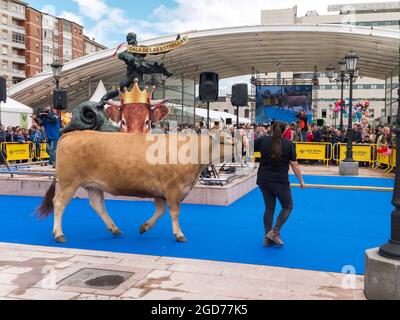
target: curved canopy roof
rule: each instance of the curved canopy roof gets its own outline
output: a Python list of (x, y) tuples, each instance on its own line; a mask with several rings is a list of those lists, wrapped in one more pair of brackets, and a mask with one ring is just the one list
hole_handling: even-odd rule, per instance
[[(150, 59), (162, 61), (176, 76), (194, 79), (198, 79), (199, 73), (206, 71), (214, 71), (224, 78), (250, 74), (253, 67), (261, 72), (276, 72), (278, 64), (281, 72), (297, 72), (312, 71), (316, 65), (319, 70), (325, 70), (329, 64), (335, 65), (351, 49), (357, 52), (360, 57), (359, 64), (361, 76), (383, 79), (390, 75), (398, 67), (399, 59), (400, 32), (392, 30), (346, 25), (281, 25), (271, 26), (261, 25), (188, 32), (190, 42), (166, 55), (151, 56)], [(118, 83), (125, 72), (125, 65), (114, 56), (115, 49), (109, 49), (72, 61), (64, 66), (61, 84), (69, 93), (69, 104), (70, 108), (85, 100), (90, 100), (89, 87), (91, 83), (96, 85), (100, 80)], [(10, 88), (9, 95), (13, 98), (32, 107), (51, 103), (51, 97), (54, 87), (51, 70), (24, 81)], [(140, 45), (154, 45), (176, 40), (176, 35), (157, 38), (141, 42)]]

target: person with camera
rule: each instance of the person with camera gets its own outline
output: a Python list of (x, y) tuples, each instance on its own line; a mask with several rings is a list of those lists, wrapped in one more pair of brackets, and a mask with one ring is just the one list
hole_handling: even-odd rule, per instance
[(61, 136), (60, 129), (60, 120), (55, 110), (52, 110), (49, 106), (42, 112), (40, 112), (36, 118), (38, 125), (41, 126), (43, 134), (47, 144), (47, 149), (50, 157), (49, 164), (54, 167), (55, 166), (57, 145), (58, 141)]

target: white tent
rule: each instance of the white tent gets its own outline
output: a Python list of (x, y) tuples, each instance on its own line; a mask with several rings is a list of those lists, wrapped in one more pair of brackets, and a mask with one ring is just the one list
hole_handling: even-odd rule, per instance
[(8, 126), (18, 126), (25, 127), (26, 129), (30, 128), (32, 124), (32, 119), (31, 117), (33, 113), (33, 109), (13, 99), (8, 97), (6, 103), (0, 103), (0, 123), (7, 127)]
[[(232, 119), (233, 124), (236, 124), (237, 120), (237, 116), (229, 113), (210, 110), (210, 119), (213, 121), (222, 121), (226, 122), (226, 119)], [(196, 111), (196, 115), (203, 118), (207, 119), (207, 109), (197, 108)], [(239, 120), (241, 124), (249, 124), (252, 122), (251, 121), (245, 118), (240, 117)]]
[(101, 98), (107, 93), (107, 91), (104, 84), (102, 80), (100, 80), (97, 87), (95, 92), (91, 98), (90, 101), (95, 102), (100, 102)]

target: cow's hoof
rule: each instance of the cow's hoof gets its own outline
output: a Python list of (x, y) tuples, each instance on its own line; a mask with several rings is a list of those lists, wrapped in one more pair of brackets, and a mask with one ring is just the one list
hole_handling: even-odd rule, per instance
[(148, 231), (149, 229), (149, 227), (147, 223), (145, 224), (143, 224), (139, 229), (140, 235), (142, 235)]
[(177, 241), (177, 242), (184, 243), (188, 242), (188, 241), (185, 236), (178, 236), (176, 237)]
[(65, 243), (67, 242), (64, 236), (62, 235), (63, 236), (59, 236), (55, 238), (55, 241), (58, 243)]
[(115, 237), (122, 235), (123, 234), (122, 231), (117, 228), (118, 229), (116, 229), (113, 231), (112, 232), (113, 236), (117, 236)]

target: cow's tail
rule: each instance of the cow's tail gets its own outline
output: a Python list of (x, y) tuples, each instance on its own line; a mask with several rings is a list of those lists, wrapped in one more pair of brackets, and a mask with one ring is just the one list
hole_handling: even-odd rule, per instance
[(45, 219), (51, 215), (54, 211), (54, 207), (53, 200), (55, 196), (57, 179), (57, 175), (55, 173), (54, 179), (43, 200), (41, 206), (36, 209), (35, 214), (39, 219)]

